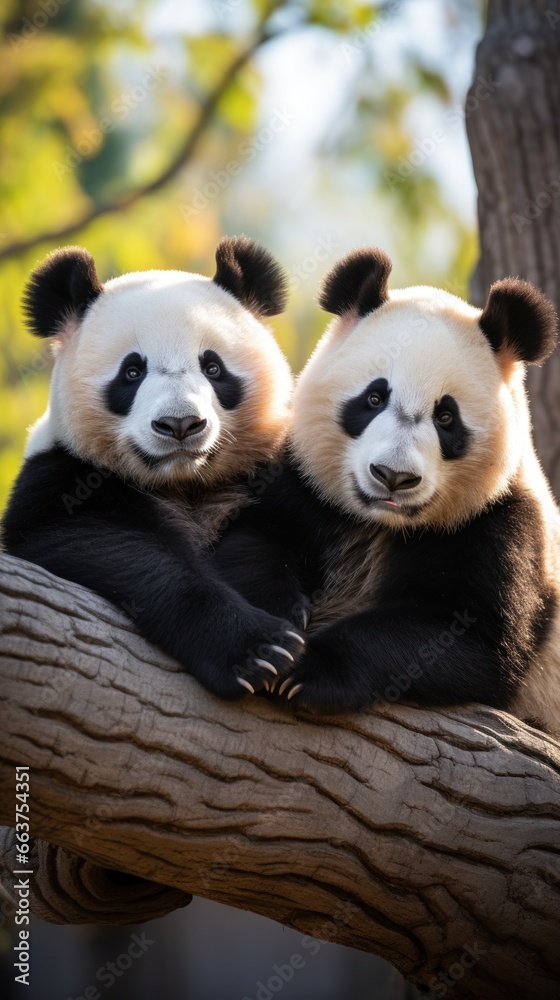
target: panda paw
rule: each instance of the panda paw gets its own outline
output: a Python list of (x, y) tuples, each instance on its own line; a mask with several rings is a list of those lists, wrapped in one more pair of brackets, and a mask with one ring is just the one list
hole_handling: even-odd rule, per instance
[(228, 696), (233, 697), (245, 694), (254, 694), (260, 691), (271, 691), (296, 669), (305, 648), (305, 640), (291, 623), (266, 615), (261, 627), (247, 635), (241, 641), (240, 654), (236, 657), (228, 677), (228, 687), (235, 686)]
[(297, 708), (323, 714), (335, 714), (352, 711), (356, 711), (369, 705), (372, 700), (368, 679), (356, 664), (345, 663), (344, 658), (313, 649), (313, 640), (308, 640), (305, 652), (298, 665), (277, 687), (277, 695)]

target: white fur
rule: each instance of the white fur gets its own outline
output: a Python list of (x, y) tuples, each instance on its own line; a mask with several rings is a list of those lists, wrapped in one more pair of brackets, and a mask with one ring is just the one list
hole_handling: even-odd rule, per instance
[[(519, 411), (518, 391), (523, 381), (523, 368), (518, 365), (506, 384), (496, 356), (478, 326), (479, 311), (446, 292), (424, 287), (393, 291), (387, 304), (361, 319), (334, 319), (299, 378), (294, 398), (293, 443), (303, 469), (326, 495), (362, 518), (373, 519), (394, 527), (433, 522), (451, 528), (505, 490), (513, 468), (519, 464), (525, 444), (526, 415)], [(466, 457), (457, 461), (444, 461), (433, 419), (434, 403), (448, 393), (457, 400), (463, 420), (472, 432), (474, 446)], [(358, 439), (353, 440), (340, 428), (340, 407), (378, 378), (386, 378), (392, 390), (388, 407), (376, 417)], [(371, 478), (370, 465), (381, 465), (423, 477), (419, 485), (400, 494), (399, 508), (380, 509), (378, 505), (365, 506), (355, 494), (355, 480), (364, 492), (373, 497), (383, 496), (383, 488)], [(425, 504), (424, 514), (410, 518), (405, 508)], [(439, 498), (445, 495), (449, 501), (445, 512)]]

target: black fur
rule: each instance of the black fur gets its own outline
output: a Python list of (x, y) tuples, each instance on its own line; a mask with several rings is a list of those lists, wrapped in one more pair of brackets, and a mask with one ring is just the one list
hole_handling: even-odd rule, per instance
[(302, 591), (303, 568), (294, 551), (286, 545), (279, 545), (277, 539), (265, 537), (262, 533), (247, 526), (239, 525), (236, 529), (226, 532), (219, 545), (219, 554), (214, 561), (221, 575), (252, 604), (278, 617), (290, 621), (301, 629), (306, 628), (311, 613), (311, 602)]
[(340, 315), (354, 311), (361, 317), (378, 308), (388, 300), (388, 280), (392, 267), (391, 260), (385, 252), (377, 248), (362, 248), (352, 252), (336, 264), (326, 277), (318, 297), (319, 304), (325, 311)]
[[(117, 374), (105, 388), (105, 400), (108, 410), (116, 415), (125, 416), (130, 412), (138, 389), (147, 375), (147, 360), (138, 353), (134, 352), (127, 355), (123, 360)], [(139, 373), (138, 377), (132, 378), (127, 374), (130, 369), (136, 369)]]
[[(222, 358), (215, 351), (207, 349), (200, 359), (201, 369), (210, 382), (222, 407), (227, 410), (234, 409), (242, 402), (244, 395), (244, 382), (240, 377), (230, 372)], [(217, 365), (220, 371), (218, 375), (210, 374), (210, 365)]]
[[(287, 623), (248, 604), (242, 597), (220, 579), (204, 557), (195, 549), (180, 517), (174, 518), (155, 496), (143, 492), (114, 475), (71, 456), (64, 448), (57, 447), (26, 460), (15, 484), (3, 522), (3, 541), (7, 552), (38, 564), (55, 574), (90, 588), (131, 615), (139, 632), (181, 663), (211, 691), (227, 698), (237, 698), (245, 692), (236, 679), (239, 675), (257, 688), (272, 674), (256, 662), (265, 658), (282, 674), (290, 665), (288, 658), (270, 649), (271, 643), (289, 650), (296, 661), (302, 645), (286, 634)], [(189, 505), (194, 499), (186, 494), (182, 501)]]
[[(385, 378), (378, 378), (369, 384), (363, 392), (344, 403), (341, 408), (340, 423), (344, 431), (352, 438), (358, 438), (375, 417), (385, 410), (389, 401), (391, 390)], [(380, 399), (379, 405), (374, 405), (371, 399), (372, 394), (377, 394)]]
[(217, 269), (213, 281), (236, 297), (246, 308), (257, 316), (272, 316), (284, 310), (287, 298), (287, 283), (286, 278), (280, 266), (266, 249), (246, 237), (223, 237), (219, 242), (216, 252)]
[[(438, 435), (442, 457), (447, 460), (462, 458), (467, 452), (471, 433), (462, 420), (459, 407), (455, 399), (450, 395), (444, 395), (434, 408), (433, 419)], [(447, 427), (438, 422), (437, 416), (445, 412), (451, 413), (453, 420)]]
[[(336, 712), (357, 709), (377, 701), (408, 699), (427, 705), (459, 704), (477, 700), (507, 710), (556, 611), (556, 597), (545, 586), (543, 564), (543, 533), (538, 505), (532, 496), (514, 484), (510, 493), (452, 534), (422, 528), (401, 533), (364, 524), (364, 548), (374, 531), (385, 531), (387, 548), (381, 581), (368, 610), (352, 613), (329, 625), (307, 633), (307, 649), (293, 677), (306, 686), (293, 700), (307, 708)], [(238, 536), (237, 566), (246, 559), (245, 531), (262, 532), (268, 540), (259, 559), (257, 546), (251, 547), (251, 567), (244, 570), (250, 581), (250, 599), (258, 602), (259, 578), (269, 606), (273, 584), (268, 572), (268, 545), (274, 543), (288, 557), (299, 567), (302, 597), (310, 598), (324, 587), (329, 569), (336, 565), (341, 542), (355, 527), (355, 519), (319, 499), (289, 461), (283, 472), (264, 492), (259, 504), (245, 509), (224, 542), (229, 550), (225, 566), (221, 567), (220, 546), (215, 553), (216, 566), (245, 592), (244, 580), (227, 570), (237, 564), (233, 554)]]
[(495, 352), (506, 350), (512, 355), (514, 360), (532, 364), (541, 364), (549, 357), (556, 345), (558, 333), (558, 319), (552, 303), (540, 290), (530, 283), (521, 279), (507, 278), (494, 283), (491, 287), (487, 303), (480, 318), (480, 325)]
[(59, 334), (67, 321), (80, 321), (88, 307), (101, 294), (103, 287), (99, 280), (93, 258), (85, 249), (78, 247), (65, 247), (52, 252), (40, 266), (32, 273), (23, 296), (23, 309), (31, 332), (40, 337), (50, 337)]

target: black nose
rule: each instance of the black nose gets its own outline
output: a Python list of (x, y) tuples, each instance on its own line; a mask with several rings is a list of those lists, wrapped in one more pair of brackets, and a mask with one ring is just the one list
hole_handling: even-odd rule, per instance
[(370, 472), (373, 478), (380, 482), (392, 492), (400, 490), (411, 489), (420, 483), (422, 477), (409, 472), (398, 472), (383, 465), (378, 465), (370, 464)]
[(172, 437), (178, 440), (182, 440), (197, 433), (205, 428), (207, 423), (207, 419), (200, 419), (198, 416), (191, 415), (179, 418), (171, 416), (163, 416), (157, 420), (152, 421), (152, 428), (158, 434), (168, 437)]

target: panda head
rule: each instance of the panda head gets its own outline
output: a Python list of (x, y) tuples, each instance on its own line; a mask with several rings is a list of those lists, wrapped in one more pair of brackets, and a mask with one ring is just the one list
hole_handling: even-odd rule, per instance
[(83, 249), (71, 247), (53, 252), (31, 277), (23, 304), (33, 334), (55, 338), (55, 360), (48, 411), (32, 432), (26, 455), (60, 443), (79, 456), (149, 488), (190, 480), (203, 486), (223, 482), (274, 456), (284, 436), (292, 387), (291, 371), (271, 332), (260, 320), (283, 310), (285, 299), (285, 281), (279, 266), (266, 251), (246, 238), (223, 238), (216, 249), (217, 270), (213, 279), (179, 271), (152, 271), (127, 274), (101, 285), (91, 256)]
[(556, 345), (557, 321), (552, 305), (537, 288), (524, 281), (510, 278), (493, 284), (484, 310), (477, 309), (446, 292), (424, 286), (388, 292), (391, 261), (380, 249), (360, 249), (337, 264), (324, 281), (319, 300), (322, 307), (336, 316), (297, 381), (292, 418), (292, 446), (304, 474), (323, 496), (358, 517), (399, 529), (416, 526), (454, 529), (506, 490), (526, 454), (532, 454), (528, 408), (523, 382), (526, 364), (543, 362)]

